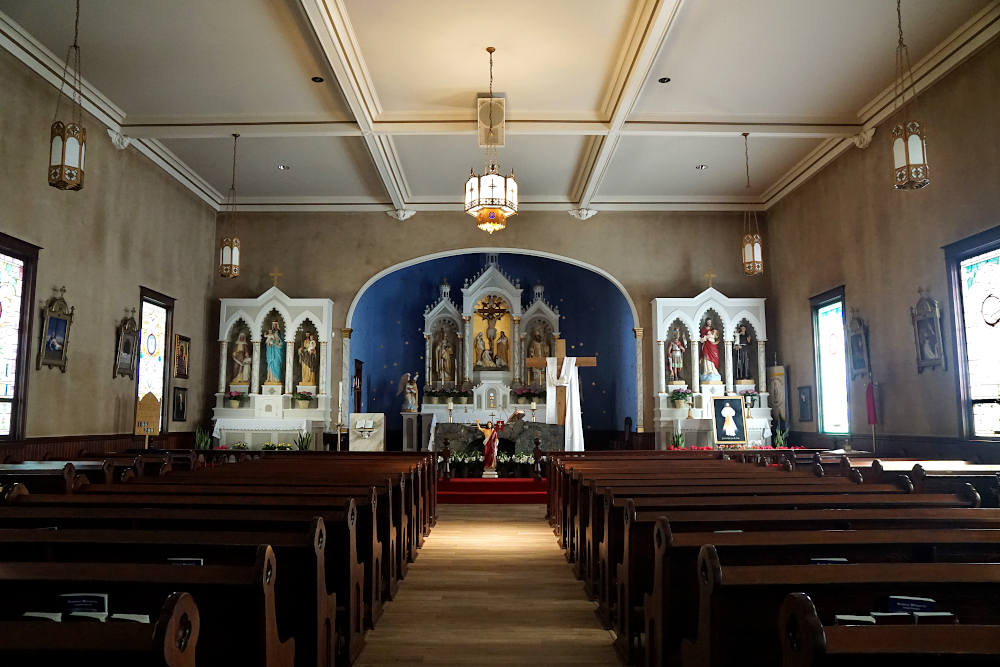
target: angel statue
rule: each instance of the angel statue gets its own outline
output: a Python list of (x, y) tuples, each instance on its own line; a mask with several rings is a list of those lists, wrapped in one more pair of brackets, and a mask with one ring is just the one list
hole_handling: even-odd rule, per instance
[(418, 412), (418, 386), (417, 381), (419, 377), (419, 373), (415, 374), (412, 378), (408, 372), (401, 377), (398, 387), (397, 396), (403, 393), (404, 399), (401, 412)]

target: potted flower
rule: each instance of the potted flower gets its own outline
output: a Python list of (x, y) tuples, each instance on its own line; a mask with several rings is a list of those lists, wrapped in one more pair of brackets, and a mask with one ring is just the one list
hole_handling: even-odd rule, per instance
[(469, 464), (468, 469), (468, 477), (473, 478), (482, 477), (484, 470), (484, 456), (482, 452), (473, 452), (467, 455)]
[(461, 389), (456, 392), (457, 396), (456, 396), (458, 404), (468, 404), (473, 396), (473, 391), (466, 389)]
[(224, 397), (228, 404), (228, 407), (233, 409), (240, 408), (247, 399), (246, 394), (242, 392), (230, 391), (225, 393)]
[(757, 407), (757, 403), (759, 399), (759, 393), (754, 389), (744, 390), (738, 393), (745, 398), (750, 407)]
[(671, 435), (670, 446), (670, 450), (685, 449), (685, 438), (682, 432), (678, 431)]
[(535, 394), (530, 388), (523, 387), (513, 391), (515, 399), (518, 404), (527, 404), (532, 400)]
[(311, 392), (294, 392), (291, 397), (295, 402), (298, 409), (309, 409), (312, 398)]
[(669, 397), (672, 402), (674, 408), (678, 409), (686, 407), (693, 394), (692, 390), (686, 389), (679, 389), (671, 392)]
[(522, 453), (521, 454), (517, 454), (513, 457), (514, 463), (515, 477), (522, 478), (530, 477), (532, 467), (534, 462), (532, 454)]
[(439, 390), (429, 389), (424, 392), (425, 401), (430, 404), (439, 404), (439, 399), (444, 392)]
[(452, 476), (458, 478), (465, 478), (467, 474), (467, 470), (468, 466), (467, 461), (467, 455), (462, 452), (453, 451), (451, 455), (451, 467)]

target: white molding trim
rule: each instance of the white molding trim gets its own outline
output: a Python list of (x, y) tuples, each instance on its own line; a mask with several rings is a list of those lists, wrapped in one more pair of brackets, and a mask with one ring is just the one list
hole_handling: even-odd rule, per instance
[(107, 132), (113, 144), (117, 149), (122, 150), (126, 149), (130, 145), (132, 138), (108, 127)]
[(572, 209), (566, 212), (576, 219), (583, 221), (587, 220), (596, 215), (600, 211), (593, 209)]
[(400, 221), (404, 221), (415, 215), (417, 211), (410, 209), (397, 209), (392, 211), (386, 211), (386, 214), (395, 219)]

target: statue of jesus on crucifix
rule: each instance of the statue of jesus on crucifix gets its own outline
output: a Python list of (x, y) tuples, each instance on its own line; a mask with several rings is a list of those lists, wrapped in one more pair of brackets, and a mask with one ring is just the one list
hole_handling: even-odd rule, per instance
[(488, 358), (485, 351), (481, 352), (474, 361), (477, 366), (491, 367), (500, 366), (505, 368), (509, 363), (509, 359), (503, 359), (503, 365), (499, 364), (497, 358), (497, 350), (495, 345), (497, 337), (497, 329), (496, 324), (508, 311), (503, 300), (500, 296), (491, 295), (486, 297), (482, 302), (482, 306), (474, 311), (478, 315), (487, 322), (486, 336), (488, 343)]
[(597, 357), (567, 357), (565, 340), (556, 339), (556, 357), (533, 357), (524, 361), (528, 368), (545, 368), (546, 392), (546, 423), (565, 425), (565, 451), (580, 451), (584, 449), (581, 406), (580, 402), (579, 367), (597, 367)]

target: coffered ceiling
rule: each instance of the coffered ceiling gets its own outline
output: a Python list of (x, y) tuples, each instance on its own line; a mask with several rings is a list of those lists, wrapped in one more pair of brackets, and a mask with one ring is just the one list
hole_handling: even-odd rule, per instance
[[(507, 95), (507, 145), (498, 152), (502, 170), (515, 169), (525, 209), (732, 209), (770, 206), (854, 143), (853, 138), (891, 113), (896, 16), (893, 0), (519, 0), (482, 4), (424, 0), (84, 0), (79, 26), (89, 109), (207, 201), (218, 206), (229, 189), (233, 132), (241, 133), (237, 187), (244, 210), (460, 210), (464, 183), (471, 166), (481, 172), (484, 155), (476, 140), (475, 98), (489, 87), (487, 46), (496, 46), (494, 89)], [(1000, 33), (1000, 0), (902, 0), (903, 17), (918, 93)], [(54, 83), (72, 36), (74, 0), (0, 0), (0, 44)], [(751, 187), (747, 190), (742, 132), (750, 132)]]

